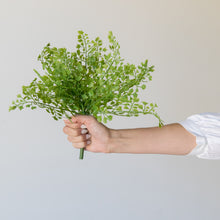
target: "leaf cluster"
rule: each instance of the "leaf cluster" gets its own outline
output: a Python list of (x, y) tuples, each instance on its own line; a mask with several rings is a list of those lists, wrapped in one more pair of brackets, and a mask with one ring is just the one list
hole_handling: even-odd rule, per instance
[(97, 36), (94, 40), (90, 40), (87, 34), (80, 30), (78, 33), (78, 40), (75, 52), (70, 52), (65, 48), (60, 48), (52, 47), (49, 42), (43, 49), (38, 58), (42, 65), (43, 72), (41, 75), (35, 68), (34, 71), (37, 75), (29, 85), (22, 87), (22, 94), (17, 95), (17, 100), (12, 102), (9, 111), (13, 110), (17, 108), (21, 110), (25, 108), (35, 109), (37, 107), (45, 109), (56, 120), (60, 119), (64, 116), (69, 117), (76, 114), (83, 114), (92, 115), (100, 121), (105, 123), (111, 120), (113, 115), (132, 117), (130, 116), (139, 116), (139, 114), (151, 114), (158, 118), (160, 127), (164, 124), (156, 111), (157, 104), (140, 101), (138, 95), (139, 89), (146, 90), (146, 83), (152, 80), (151, 74), (154, 70), (154, 66), (148, 66), (148, 59), (137, 66), (129, 63), (124, 64), (124, 60), (120, 56), (120, 46), (111, 30), (108, 35), (109, 44), (108, 49), (104, 47), (101, 39)]

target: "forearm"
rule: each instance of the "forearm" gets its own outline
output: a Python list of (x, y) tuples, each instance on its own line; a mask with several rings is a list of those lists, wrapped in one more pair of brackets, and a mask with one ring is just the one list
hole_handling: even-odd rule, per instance
[(190, 133), (183, 127), (177, 123), (172, 123), (174, 124), (169, 124), (162, 127), (163, 128), (157, 127), (142, 128), (128, 129), (111, 129), (111, 136), (109, 140), (109, 145), (110, 153), (123, 153), (158, 154), (187, 155), (196, 145), (196, 137)]

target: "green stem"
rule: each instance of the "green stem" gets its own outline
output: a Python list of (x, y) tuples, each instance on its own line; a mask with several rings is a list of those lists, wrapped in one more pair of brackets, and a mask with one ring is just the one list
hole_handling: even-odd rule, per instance
[[(81, 159), (81, 161), (84, 157), (84, 148), (80, 148), (80, 154), (79, 159)], [(84, 110), (85, 109), (83, 106), (83, 109), (82, 114), (87, 115), (89, 115), (89, 112)]]
[(80, 148), (80, 154), (79, 159), (83, 159), (84, 157), (84, 148)]

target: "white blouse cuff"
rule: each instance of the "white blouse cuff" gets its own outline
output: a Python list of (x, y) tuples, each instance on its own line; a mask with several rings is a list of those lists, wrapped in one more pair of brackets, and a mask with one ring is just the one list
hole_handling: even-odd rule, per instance
[(199, 156), (199, 155), (204, 153), (206, 151), (208, 142), (207, 141), (206, 137), (205, 137), (197, 126), (190, 120), (189, 119), (179, 122), (187, 131), (196, 136), (196, 145), (189, 154), (185, 155), (195, 155)]

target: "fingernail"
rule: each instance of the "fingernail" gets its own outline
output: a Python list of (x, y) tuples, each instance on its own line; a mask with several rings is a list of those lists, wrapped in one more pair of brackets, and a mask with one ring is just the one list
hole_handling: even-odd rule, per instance
[(88, 130), (86, 129), (82, 129), (81, 132), (81, 134), (83, 134), (87, 133)]
[(83, 124), (82, 123), (81, 128), (85, 128), (87, 127)]
[(87, 141), (88, 146), (90, 143), (91, 145), (91, 141)]
[(86, 139), (88, 139), (92, 136), (90, 134), (86, 134)]

